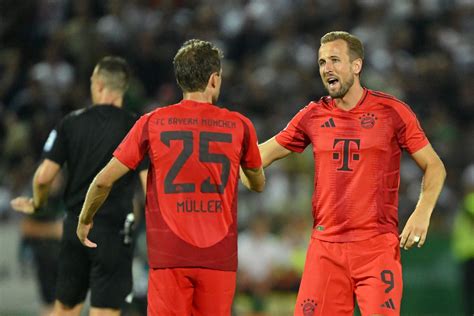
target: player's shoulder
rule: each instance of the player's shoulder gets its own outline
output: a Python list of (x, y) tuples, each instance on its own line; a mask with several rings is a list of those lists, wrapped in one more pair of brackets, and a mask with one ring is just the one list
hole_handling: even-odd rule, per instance
[(416, 118), (416, 114), (408, 104), (394, 96), (390, 94), (374, 90), (368, 90), (370, 97), (371, 104), (374, 104), (380, 106), (385, 109), (389, 109), (392, 114), (403, 119), (404, 121), (409, 120)]
[(214, 111), (215, 119), (231, 120), (232, 121), (240, 122), (246, 125), (253, 125), (252, 120), (242, 113), (234, 110), (232, 110), (224, 106), (212, 105)]
[(236, 121), (239, 126), (240, 126), (241, 130), (246, 131), (253, 130), (254, 132), (256, 128), (254, 123), (251, 118), (248, 117), (244, 114), (240, 112), (227, 109), (228, 108), (222, 108), (228, 115), (228, 116), (232, 121)]
[(119, 115), (123, 116), (123, 117), (136, 120), (138, 117), (138, 115), (134, 112), (131, 111), (131, 110), (123, 108), (116, 108), (120, 111), (118, 111)]
[(147, 126), (148, 123), (153, 121), (156, 120), (160, 120), (164, 117), (172, 115), (179, 113), (183, 110), (181, 105), (179, 103), (175, 104), (174, 104), (162, 106), (158, 107), (143, 114), (137, 119), (135, 124), (138, 125), (143, 126), (141, 127)]
[(183, 107), (181, 103), (174, 103), (176, 104), (172, 104), (160, 106), (142, 115), (142, 118), (150, 118), (158, 116), (176, 113), (178, 113), (183, 110)]
[(298, 113), (296, 113), (295, 118), (297, 118), (301, 120), (306, 117), (311, 117), (311, 115), (320, 111), (324, 108), (328, 106), (329, 102), (326, 98), (327, 97), (323, 97), (316, 101), (309, 101), (306, 105), (299, 109)]
[(318, 111), (323, 109), (324, 108), (328, 108), (330, 107), (333, 100), (330, 96), (324, 96), (319, 99), (320, 100), (315, 101), (313, 100), (308, 103), (303, 109), (305, 109), (308, 111)]
[(251, 120), (245, 115), (244, 114), (237, 111), (230, 110), (224, 107), (221, 107), (220, 110), (223, 114), (228, 116), (242, 121), (246, 123), (251, 123)]
[(91, 107), (87, 107), (72, 111), (65, 115), (59, 122), (59, 124), (60, 128), (73, 129), (73, 130), (79, 127), (88, 125), (83, 123), (85, 122), (83, 121), (87, 120), (88, 113)]
[(369, 95), (370, 95), (372, 100), (381, 105), (385, 107), (389, 107), (394, 109), (395, 111), (400, 112), (411, 111), (411, 110), (410, 106), (401, 100), (394, 96), (390, 94), (383, 92), (375, 90), (368, 90)]
[(63, 117), (63, 121), (70, 121), (79, 119), (83, 116), (87, 114), (88, 110), (90, 110), (91, 107), (87, 107), (85, 108), (84, 108), (72, 111), (67, 114)]
[(172, 104), (174, 105), (168, 105), (160, 107), (158, 107), (150, 111), (143, 114), (139, 117), (139, 121), (147, 121), (155, 117), (162, 115), (164, 115), (170, 112), (173, 112), (173, 107), (177, 106), (177, 104)]

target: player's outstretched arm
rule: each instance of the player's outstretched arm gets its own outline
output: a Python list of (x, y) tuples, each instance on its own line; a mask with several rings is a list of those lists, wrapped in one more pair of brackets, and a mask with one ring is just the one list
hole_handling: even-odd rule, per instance
[(80, 215), (76, 232), (79, 239), (83, 245), (93, 248), (98, 246), (87, 238), (90, 230), (93, 224), (93, 218), (97, 211), (106, 199), (112, 188), (113, 184), (130, 170), (128, 167), (123, 164), (116, 158), (112, 158), (110, 162), (99, 172), (89, 187)]
[(61, 168), (61, 166), (55, 162), (46, 158), (38, 167), (35, 172), (33, 179), (33, 198), (25, 197), (24, 196), (13, 199), (10, 203), (13, 209), (20, 212), (31, 214), (35, 212), (35, 210), (45, 205), (47, 201), (50, 188), (55, 178), (59, 172)]
[(417, 205), (415, 209), (409, 218), (401, 234), (400, 246), (406, 250), (410, 248), (417, 242), (419, 247), (423, 246), (426, 239), (431, 215), (437, 201), (446, 177), (446, 170), (441, 160), (434, 150), (431, 145), (428, 145), (412, 154), (413, 159), (424, 172), (422, 183), (422, 190)]
[(263, 192), (265, 185), (265, 177), (263, 169), (263, 167), (259, 167), (261, 168), (241, 168), (240, 171), (240, 175), (242, 183), (250, 190), (258, 192)]
[(262, 159), (263, 168), (265, 168), (272, 164), (275, 161), (283, 158), (287, 156), (293, 152), (282, 146), (276, 141), (275, 137), (272, 138), (261, 144), (259, 144), (259, 148)]

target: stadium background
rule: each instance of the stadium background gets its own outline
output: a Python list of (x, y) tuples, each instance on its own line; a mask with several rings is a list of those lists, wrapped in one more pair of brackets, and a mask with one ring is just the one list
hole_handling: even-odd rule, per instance
[[(474, 186), (472, 166), (474, 159), (474, 1), (470, 0), (234, 0), (189, 1), (185, 0), (0, 0), (0, 315), (34, 315), (39, 306), (31, 259), (27, 251), (22, 251), (18, 226), (20, 215), (13, 213), (8, 205), (11, 197), (30, 192), (31, 178), (40, 156), (42, 147), (49, 132), (64, 114), (89, 104), (89, 78), (95, 63), (106, 54), (119, 54), (132, 64), (134, 79), (126, 98), (126, 107), (138, 114), (179, 101), (181, 96), (173, 77), (172, 58), (185, 39), (198, 38), (212, 41), (225, 52), (224, 81), (219, 104), (246, 114), (256, 125), (260, 141), (264, 141), (278, 132), (301, 107), (325, 94), (316, 66), (316, 53), (320, 37), (330, 30), (346, 30), (360, 37), (365, 45), (366, 53), (362, 81), (367, 87), (393, 94), (411, 105), (435, 148), (445, 162), (448, 172), (447, 182), (433, 216), (427, 243), (423, 248), (403, 253), (405, 291), (401, 315), (460, 315), (462, 308), (459, 265), (452, 251), (453, 220), (459, 209), (468, 185)], [(241, 235), (239, 288), (235, 306), (235, 315), (290, 315), (311, 227), (312, 157), (309, 150), (277, 164), (267, 170), (268, 187), (262, 195), (241, 192), (239, 213)], [(418, 197), (421, 174), (412, 161), (404, 156), (402, 163), (402, 175), (400, 201), (400, 225), (404, 224)], [(146, 292), (146, 267), (143, 238), (139, 238), (135, 268), (135, 284), (138, 298)], [(140, 316), (140, 304), (136, 303), (127, 313)]]

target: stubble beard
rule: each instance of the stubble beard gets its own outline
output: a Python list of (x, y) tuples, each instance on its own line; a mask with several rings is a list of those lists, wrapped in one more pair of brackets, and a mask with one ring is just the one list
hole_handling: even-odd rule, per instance
[(345, 82), (344, 83), (340, 81), (339, 82), (341, 86), (339, 90), (337, 91), (331, 92), (327, 83), (326, 82), (325, 87), (332, 99), (340, 99), (344, 97), (352, 86), (353, 86), (354, 82), (354, 75), (351, 75), (348, 80)]

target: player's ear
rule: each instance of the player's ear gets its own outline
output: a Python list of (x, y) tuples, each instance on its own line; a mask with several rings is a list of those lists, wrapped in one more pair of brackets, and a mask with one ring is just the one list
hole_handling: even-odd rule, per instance
[(361, 73), (362, 69), (363, 62), (361, 58), (356, 58), (352, 63), (352, 69), (355, 74), (357, 74), (357, 75)]
[(104, 90), (105, 86), (104, 81), (100, 78), (98, 78), (96, 82), (97, 90), (97, 91), (102, 92)]
[(213, 73), (212, 73), (209, 79), (208, 86), (213, 87), (211, 88), (216, 88), (218, 86), (218, 82), (220, 74), (216, 72), (215, 72)]

